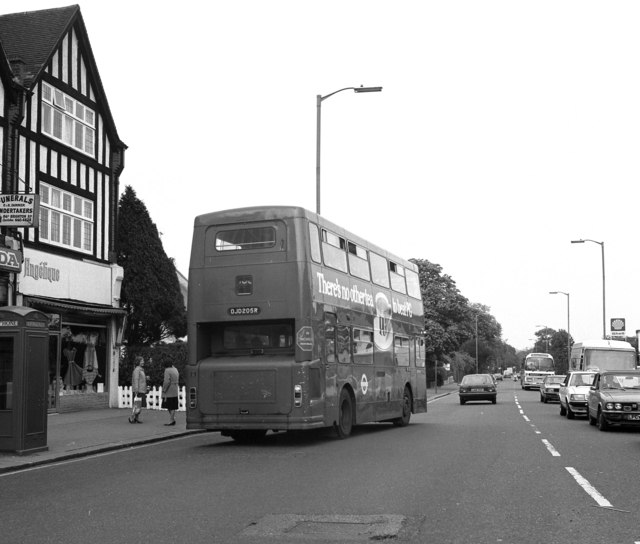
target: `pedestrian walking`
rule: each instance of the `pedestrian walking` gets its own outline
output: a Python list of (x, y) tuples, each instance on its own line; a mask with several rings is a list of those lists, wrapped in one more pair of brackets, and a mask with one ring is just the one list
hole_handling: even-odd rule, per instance
[(178, 408), (179, 382), (179, 373), (171, 361), (166, 366), (164, 376), (162, 394), (164, 407), (169, 411), (170, 421), (164, 425), (166, 426), (176, 425), (175, 414)]
[(135, 367), (132, 376), (132, 397), (133, 407), (132, 414), (129, 418), (129, 423), (142, 423), (141, 409), (147, 406), (146, 400), (147, 392), (146, 376), (144, 370), (145, 361), (143, 357), (139, 355), (135, 357)]

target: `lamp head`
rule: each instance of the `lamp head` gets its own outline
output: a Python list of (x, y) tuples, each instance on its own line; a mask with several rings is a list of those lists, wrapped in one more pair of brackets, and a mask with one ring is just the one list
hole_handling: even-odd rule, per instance
[(364, 87), (362, 86), (358, 88), (354, 88), (354, 92), (356, 93), (375, 92), (380, 92), (382, 91), (382, 87)]

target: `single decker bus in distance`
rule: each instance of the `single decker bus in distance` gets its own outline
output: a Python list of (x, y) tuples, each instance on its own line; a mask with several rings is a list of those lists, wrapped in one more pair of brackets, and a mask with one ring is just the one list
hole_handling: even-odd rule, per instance
[(530, 353), (525, 358), (521, 375), (521, 387), (526, 390), (531, 389), (539, 389), (546, 376), (555, 374), (554, 358), (548, 353)]
[(334, 427), (339, 437), (348, 437), (354, 425), (369, 422), (391, 422), (398, 426), (408, 425), (412, 413), (427, 412), (423, 305), (416, 264), (401, 259), (301, 207), (262, 207), (227, 210), (201, 215), (195, 219), (189, 276), (188, 303), (189, 358), (185, 373), (187, 388), (187, 428), (217, 431), (238, 441), (260, 440), (267, 431), (298, 430)]

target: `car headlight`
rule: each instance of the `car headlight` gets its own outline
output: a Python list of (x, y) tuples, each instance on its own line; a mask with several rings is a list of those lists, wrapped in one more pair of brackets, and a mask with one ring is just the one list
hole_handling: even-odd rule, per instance
[(610, 403), (606, 403), (605, 408), (608, 410), (622, 410), (622, 404), (620, 403), (616, 403), (608, 402)]
[(584, 394), (571, 394), (570, 396), (570, 400), (575, 401), (585, 401), (586, 399), (586, 395)]

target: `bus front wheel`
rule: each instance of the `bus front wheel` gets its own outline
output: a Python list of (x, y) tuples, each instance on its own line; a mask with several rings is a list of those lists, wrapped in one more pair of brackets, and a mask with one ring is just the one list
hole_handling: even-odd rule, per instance
[(338, 420), (335, 427), (338, 438), (343, 439), (348, 437), (351, 433), (353, 425), (353, 405), (351, 397), (349, 393), (346, 389), (343, 389), (340, 394), (339, 407)]

